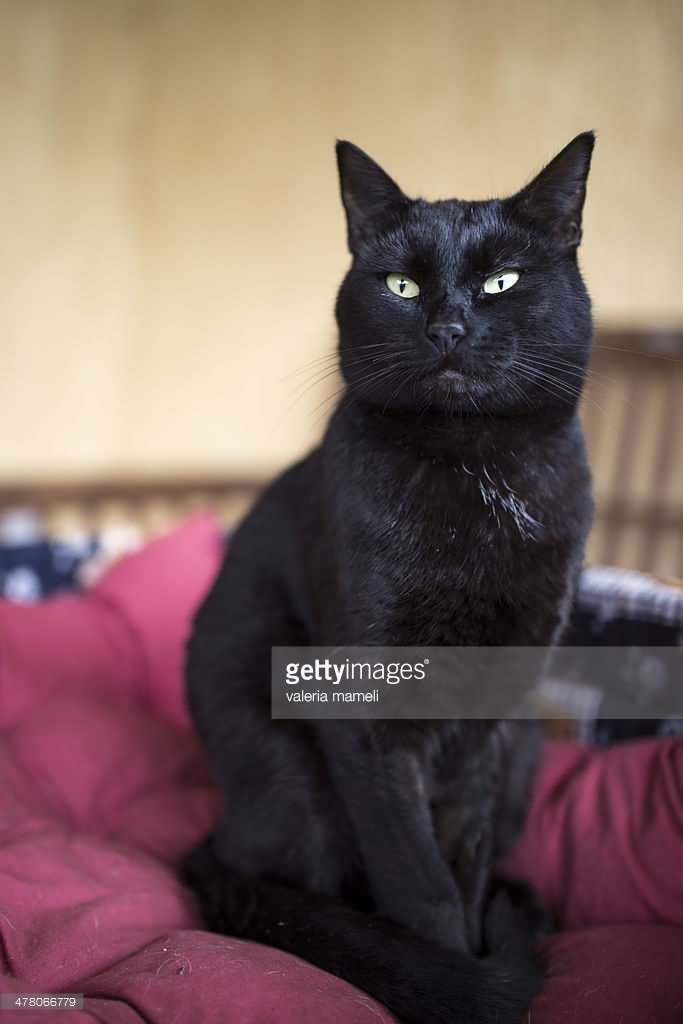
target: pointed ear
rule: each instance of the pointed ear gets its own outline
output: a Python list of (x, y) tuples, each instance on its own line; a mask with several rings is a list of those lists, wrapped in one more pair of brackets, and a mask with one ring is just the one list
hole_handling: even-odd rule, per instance
[(355, 255), (376, 233), (380, 222), (393, 210), (410, 202), (396, 184), (377, 163), (358, 147), (348, 141), (337, 141), (336, 149), (343, 205), (346, 211), (349, 249)]
[(594, 132), (584, 132), (575, 138), (520, 192), (512, 198), (513, 208), (526, 218), (530, 219), (551, 234), (561, 248), (568, 250), (577, 248), (581, 240), (581, 221), (587, 180), (595, 138)]

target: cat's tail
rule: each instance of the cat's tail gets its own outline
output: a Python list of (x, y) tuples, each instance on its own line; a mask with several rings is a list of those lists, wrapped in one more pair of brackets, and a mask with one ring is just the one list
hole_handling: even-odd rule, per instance
[(533, 958), (531, 935), (515, 920), (513, 908), (503, 891), (496, 896), (487, 916), (487, 942), (491, 954), (479, 959), (420, 940), (404, 929), (388, 921), (306, 891), (234, 875), (225, 869), (207, 841), (185, 859), (184, 876), (197, 895), (208, 927), (215, 932), (253, 940), (289, 952), (357, 986), (381, 1002), (405, 1024), (520, 1024), (522, 1014), (542, 985), (542, 974)]

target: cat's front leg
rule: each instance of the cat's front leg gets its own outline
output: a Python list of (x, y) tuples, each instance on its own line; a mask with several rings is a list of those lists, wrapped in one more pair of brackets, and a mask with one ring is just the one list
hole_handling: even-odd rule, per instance
[(493, 802), (483, 799), (477, 804), (471, 802), (464, 806), (459, 792), (457, 802), (450, 806), (445, 800), (434, 807), (434, 829), (442, 854), (453, 872), (462, 893), (468, 942), (472, 952), (480, 952), (482, 939), (483, 909), (490, 881), (494, 852), (494, 818), (495, 808)]
[(462, 898), (454, 878), (439, 849), (434, 835), (430, 806), (419, 758), (412, 752), (390, 747), (374, 722), (341, 720), (318, 722), (316, 727), (335, 788), (347, 811), (375, 904), (381, 914), (410, 929), (417, 935), (448, 948), (464, 951), (468, 949)]

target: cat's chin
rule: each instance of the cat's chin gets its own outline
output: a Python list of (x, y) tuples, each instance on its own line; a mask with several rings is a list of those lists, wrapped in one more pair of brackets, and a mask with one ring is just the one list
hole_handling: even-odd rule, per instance
[(484, 395), (484, 389), (481, 382), (467, 373), (452, 367), (448, 367), (439, 370), (427, 379), (426, 384), (431, 404), (439, 410), (452, 412), (463, 411), (470, 411)]
[(472, 381), (461, 371), (451, 368), (446, 368), (437, 372), (436, 379), (436, 383), (438, 387), (462, 393), (468, 391), (472, 385)]

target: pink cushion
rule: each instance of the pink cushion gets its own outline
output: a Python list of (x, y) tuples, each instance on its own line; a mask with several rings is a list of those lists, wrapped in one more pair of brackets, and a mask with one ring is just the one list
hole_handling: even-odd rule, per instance
[(560, 932), (543, 944), (548, 964), (548, 975), (542, 992), (521, 1024), (680, 1024), (683, 1019), (683, 927), (623, 924)]
[[(218, 527), (209, 517), (198, 517), (119, 564), (87, 595), (58, 597), (35, 607), (0, 604), (0, 991), (83, 991), (88, 996), (84, 1012), (40, 1011), (40, 1021), (154, 1022), (234, 1021), (238, 1024), (390, 1024), (390, 1015), (367, 995), (293, 957), (265, 947), (203, 932), (191, 895), (179, 885), (173, 869), (179, 858), (210, 828), (219, 804), (201, 751), (189, 727), (182, 697), (182, 648), (192, 612), (216, 570), (223, 546)], [(568, 745), (550, 748), (537, 788), (530, 822), (513, 860), (517, 869), (537, 882), (551, 905), (572, 925), (609, 922), (609, 926), (562, 933), (545, 943), (551, 972), (543, 994), (532, 1007), (532, 1024), (674, 1022), (683, 1002), (683, 942), (681, 889), (682, 743), (640, 743), (602, 753)], [(22, 1011), (3, 1015), (3, 1021), (32, 1019)]]
[(543, 900), (568, 929), (598, 924), (638, 923), (683, 924), (683, 739), (659, 740), (641, 740), (598, 750), (570, 743), (549, 745), (537, 781), (532, 806), (523, 835), (505, 865), (511, 873), (532, 880)]

